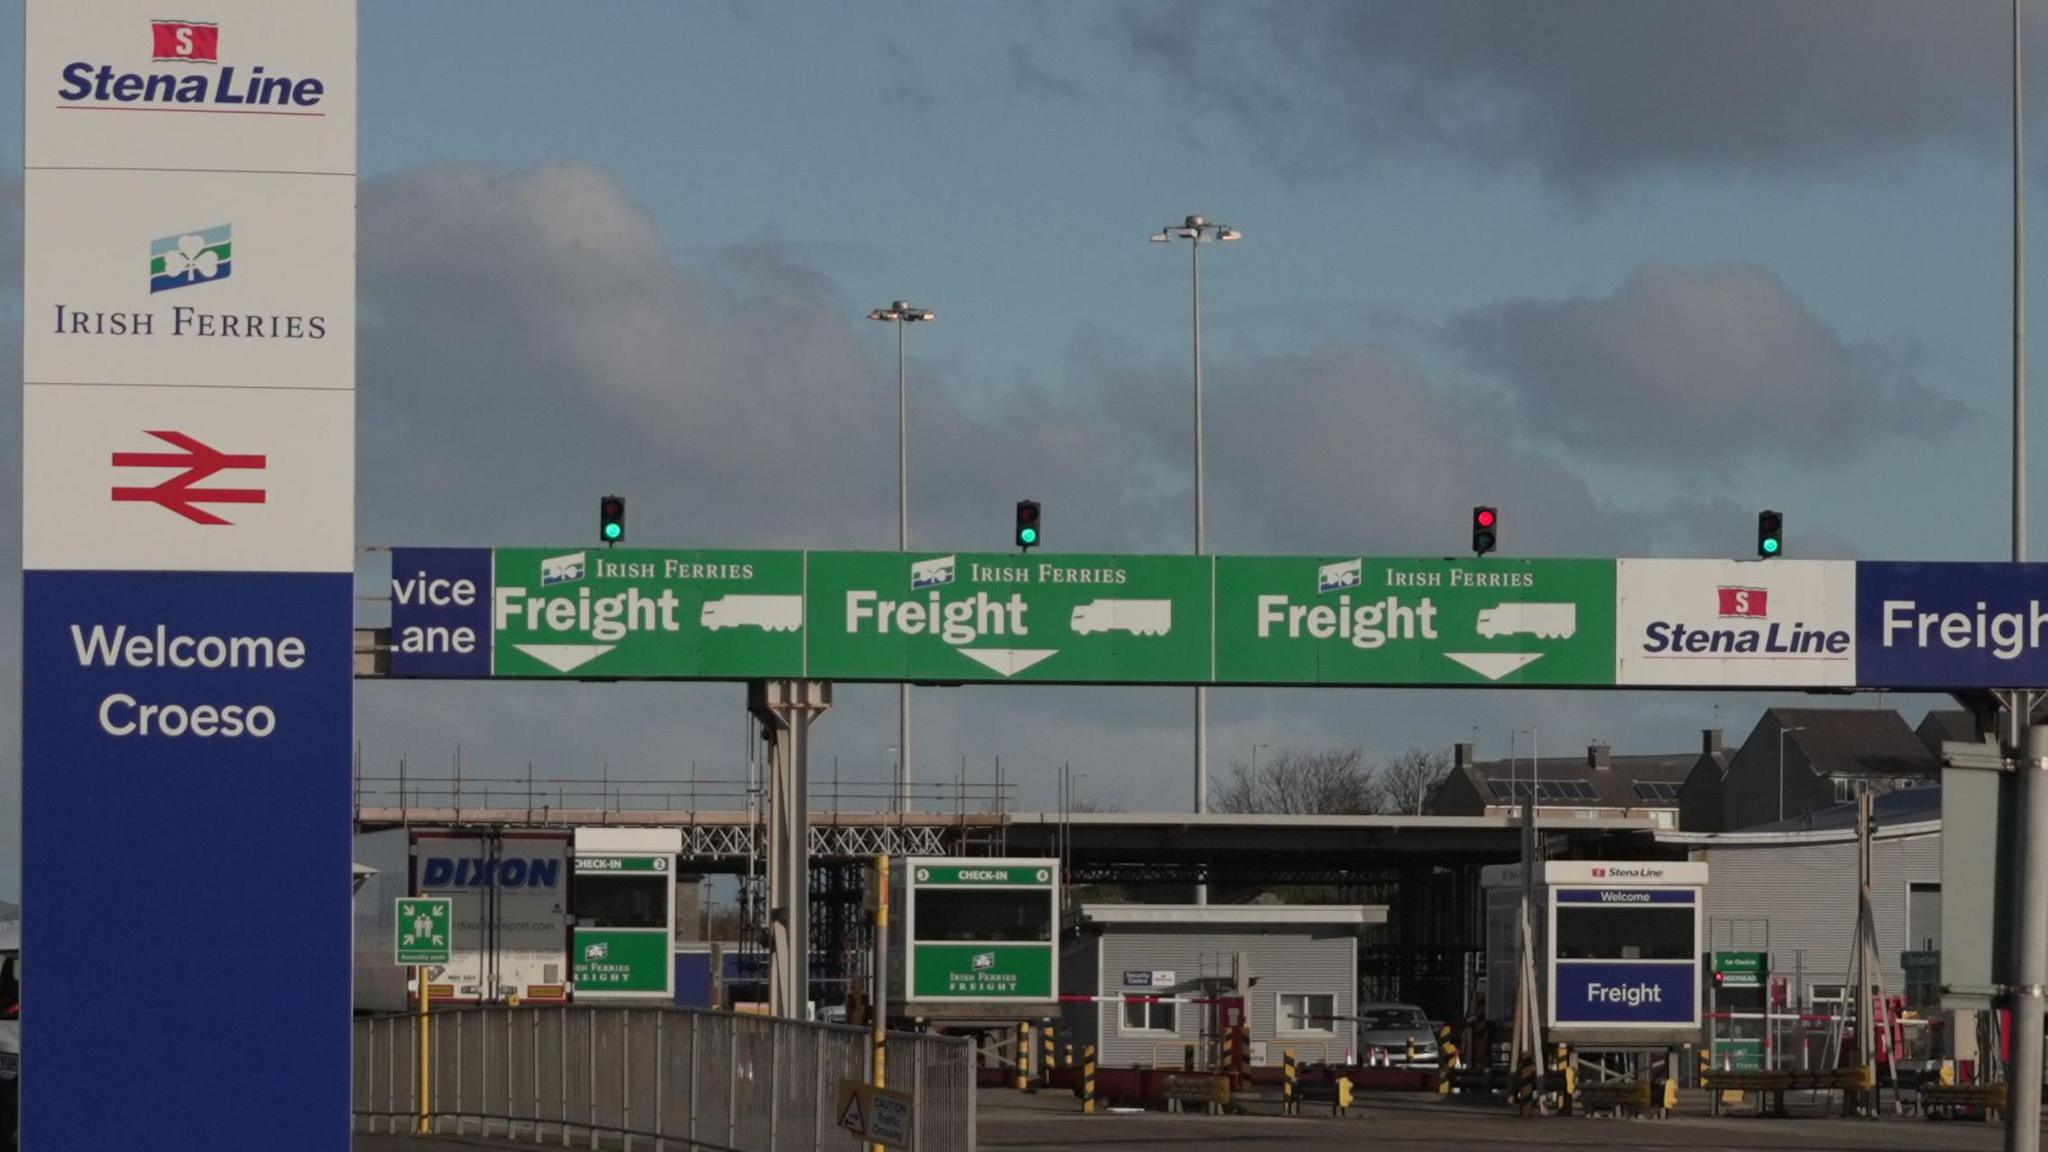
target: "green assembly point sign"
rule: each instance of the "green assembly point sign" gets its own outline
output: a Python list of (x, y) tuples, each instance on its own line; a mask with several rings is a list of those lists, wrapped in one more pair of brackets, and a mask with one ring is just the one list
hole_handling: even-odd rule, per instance
[(1052, 946), (1048, 944), (916, 944), (913, 954), (912, 999), (1052, 1000), (1055, 994), (1052, 985)]
[(495, 676), (743, 679), (803, 676), (803, 552), (588, 549), (502, 549), (495, 551), (492, 607)]
[(1614, 681), (1616, 567), (1612, 560), (1379, 558), (1364, 556), (1271, 558), (1216, 557), (1215, 681), (1268, 684), (1611, 685)]
[(578, 928), (573, 931), (572, 976), (578, 993), (640, 992), (661, 993), (669, 989), (670, 967), (673, 962), (667, 930)]
[(1119, 682), (1185, 683), (1207, 680), (1210, 660), (1210, 560), (1200, 557), (1065, 555), (836, 553), (812, 552), (808, 558), (809, 677), (845, 680)]
[(396, 964), (410, 966), (448, 966), (452, 961), (452, 899), (445, 897), (400, 898), (396, 900), (394, 943)]

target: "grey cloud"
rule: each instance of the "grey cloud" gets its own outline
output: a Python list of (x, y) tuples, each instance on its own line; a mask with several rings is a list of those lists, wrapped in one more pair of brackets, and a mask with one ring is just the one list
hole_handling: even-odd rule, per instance
[(1437, 151), (1489, 167), (1529, 167), (1549, 183), (1583, 192), (1610, 180), (1667, 170), (1764, 171), (1833, 166), (1932, 141), (1995, 149), (2010, 57), (2006, 5), (1922, 0), (1444, 0), (1421, 4), (1384, 0), (1289, 0), (1285, 3), (1154, 4), (1128, 9), (1118, 27), (1136, 57), (1162, 72), (1181, 99), (1234, 123), (1259, 152), (1297, 172), (1322, 173), (1385, 162), (1390, 152)]
[[(1559, 300), (1511, 300), (1469, 311), (1450, 322), (1449, 337), (1469, 362), (1499, 379), (1522, 430), (1604, 458), (1690, 470), (1764, 452), (1837, 457), (1870, 436), (1940, 429), (1954, 422), (1954, 407), (1896, 369), (1902, 366), (1882, 350), (1849, 346), (1771, 271), (1751, 264), (1722, 264), (1689, 268), (1654, 262), (1642, 266), (1610, 295)], [(1910, 372), (1927, 366), (1909, 357), (1903, 366)]]

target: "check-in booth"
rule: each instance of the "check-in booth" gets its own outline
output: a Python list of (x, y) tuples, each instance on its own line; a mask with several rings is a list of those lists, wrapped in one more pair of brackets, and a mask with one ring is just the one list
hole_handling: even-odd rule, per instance
[(1059, 969), (1057, 938), (1060, 916), (1059, 861), (1048, 858), (1003, 858), (907, 857), (891, 869), (890, 1014), (939, 1021), (1013, 1022), (1047, 1016), (1056, 1010)]
[[(1550, 1041), (1610, 1049), (1665, 1047), (1697, 1041), (1701, 1022), (1702, 909), (1709, 867), (1698, 862), (1548, 861), (1532, 894), (1539, 994)], [(1519, 864), (1484, 868), (1481, 881), (1487, 892), (1488, 1019), (1511, 1021), (1515, 1002), (1522, 875)]]
[(682, 847), (679, 829), (581, 828), (575, 830), (572, 890), (571, 968), (577, 1000), (672, 1000), (675, 989), (674, 925), (676, 861)]

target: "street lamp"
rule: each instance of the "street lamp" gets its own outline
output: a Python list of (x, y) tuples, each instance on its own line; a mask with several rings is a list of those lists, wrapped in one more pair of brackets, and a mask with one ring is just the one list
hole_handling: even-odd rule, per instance
[(1778, 820), (1782, 822), (1785, 817), (1784, 804), (1785, 797), (1784, 786), (1784, 759), (1785, 737), (1788, 733), (1804, 731), (1805, 726), (1794, 726), (1790, 727), (1781, 727), (1778, 734)]
[[(867, 317), (872, 321), (893, 323), (896, 333), (898, 373), (899, 521), (898, 550), (908, 552), (907, 532), (908, 515), (907, 496), (907, 394), (905, 382), (905, 356), (904, 329), (907, 324), (933, 321), (936, 317), (933, 311), (897, 299), (886, 307), (872, 310)], [(908, 812), (911, 808), (912, 771), (910, 751), (911, 745), (908, 717), (910, 688), (907, 681), (899, 684), (899, 740), (897, 748), (897, 784), (900, 794), (895, 798), (897, 810)]]
[[(1198, 215), (1188, 215), (1180, 225), (1168, 225), (1150, 238), (1153, 243), (1170, 243), (1177, 239), (1190, 241), (1193, 332), (1194, 485), (1194, 551), (1198, 556), (1205, 552), (1205, 502), (1200, 249), (1205, 243), (1237, 241), (1243, 235), (1236, 229), (1209, 221)], [(1206, 686), (1196, 687), (1195, 746), (1195, 812), (1207, 812), (1206, 729), (1207, 703)]]

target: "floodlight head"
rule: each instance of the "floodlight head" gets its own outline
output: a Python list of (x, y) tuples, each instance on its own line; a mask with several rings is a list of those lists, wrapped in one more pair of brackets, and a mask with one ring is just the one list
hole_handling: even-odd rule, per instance
[(1216, 238), (1222, 241), (1235, 241), (1242, 238), (1242, 233), (1236, 229), (1221, 225)]

